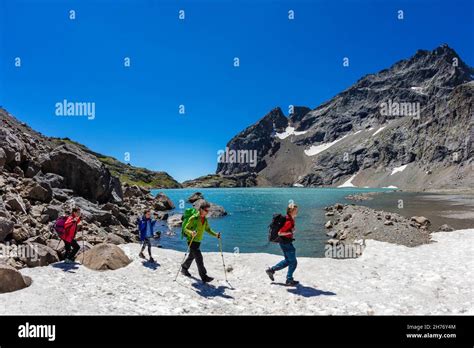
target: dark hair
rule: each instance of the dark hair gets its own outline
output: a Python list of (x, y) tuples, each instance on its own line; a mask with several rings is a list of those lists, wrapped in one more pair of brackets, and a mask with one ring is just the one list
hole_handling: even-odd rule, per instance
[(150, 213), (150, 209), (146, 209), (145, 211), (144, 209), (144, 215), (146, 215), (149, 211)]
[(199, 209), (202, 210), (208, 209), (210, 208), (210, 204), (206, 201), (204, 201), (200, 204)]
[(78, 207), (74, 207), (73, 209), (72, 207), (71, 213), (76, 213), (81, 210), (80, 209), (79, 207)]
[(294, 211), (294, 210), (298, 208), (298, 206), (296, 204), (292, 203), (288, 205), (287, 210), (287, 215), (288, 215)]

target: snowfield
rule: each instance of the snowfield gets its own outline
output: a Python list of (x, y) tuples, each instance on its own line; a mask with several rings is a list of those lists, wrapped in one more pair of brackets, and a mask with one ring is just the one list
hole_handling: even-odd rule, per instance
[(307, 133), (307, 131), (295, 131), (295, 128), (290, 126), (288, 126), (285, 130), (284, 132), (274, 134), (280, 139), (286, 139), (288, 136), (293, 135), (297, 136), (300, 135)]
[(338, 188), (353, 187), (358, 187), (356, 186), (355, 186), (352, 182), (357, 175), (358, 174), (355, 174), (352, 176), (346, 181), (342, 184), (338, 186)]
[[(353, 314), (357, 315), (406, 314), (473, 314), (473, 294), (474, 282), (473, 271), (474, 229), (433, 233), (434, 243), (412, 248), (369, 240), (363, 256), (357, 259), (340, 260), (321, 258), (300, 258), (295, 278), (301, 281), (301, 286), (292, 289), (281, 285), (284, 280), (284, 271), (276, 274), (276, 284), (272, 284), (264, 272), (265, 267), (273, 264), (282, 258), (278, 255), (256, 254), (225, 255), (227, 265), (234, 268), (228, 275), (231, 286), (225, 282), (220, 255), (216, 253), (205, 253), (205, 262), (210, 275), (217, 278), (211, 285), (204, 285), (196, 279), (189, 279), (180, 275), (176, 283), (173, 280), (183, 253), (177, 251), (153, 248), (153, 253), (159, 264), (155, 269), (136, 256), (139, 248), (139, 244), (129, 244), (121, 246), (133, 261), (128, 267), (114, 271), (98, 272), (87, 269), (81, 265), (67, 266), (61, 263), (50, 266), (24, 269), (22, 273), (33, 277), (33, 283), (30, 287), (19, 291), (0, 295), (0, 314), (63, 315), (95, 314), (110, 315), (161, 315), (186, 314), (285, 315), (332, 315)], [(191, 269), (192, 274), (197, 274), (194, 264)]]
[(404, 164), (406, 165), (401, 165), (403, 166), (393, 168), (391, 174), (389, 175), (393, 175), (399, 172), (402, 172), (407, 168), (408, 164)]
[(347, 134), (342, 137), (333, 141), (328, 143), (324, 143), (317, 145), (312, 145), (309, 149), (305, 149), (304, 151), (307, 156), (313, 156), (322, 152), (328, 149), (334, 145), (345, 138), (351, 134)]

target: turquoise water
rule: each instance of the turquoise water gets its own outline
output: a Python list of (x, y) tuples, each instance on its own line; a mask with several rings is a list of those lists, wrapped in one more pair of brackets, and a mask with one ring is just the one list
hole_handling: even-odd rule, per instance
[[(206, 200), (223, 206), (229, 214), (224, 217), (209, 219), (211, 227), (216, 231), (222, 232), (224, 251), (230, 252), (251, 253), (260, 252), (280, 254), (280, 250), (277, 244), (267, 242), (267, 228), (274, 213), (284, 213), (290, 200), (294, 201), (299, 207), (299, 214), (296, 220), (295, 246), (299, 256), (316, 257), (322, 257), (324, 253), (324, 244), (328, 238), (325, 234), (325, 215), (324, 207), (338, 202), (349, 203), (343, 197), (355, 193), (381, 191), (391, 191), (386, 189), (329, 188), (221, 188), (219, 189), (175, 189), (153, 190), (152, 193), (163, 192), (174, 202), (176, 209), (171, 213), (182, 213), (184, 209), (191, 206), (188, 202), (184, 208), (179, 207), (180, 203), (186, 202), (187, 198), (196, 191), (202, 192)], [(160, 242), (163, 247), (180, 250), (185, 250), (186, 244), (180, 237), (181, 232), (180, 228), (175, 228), (175, 236), (163, 235)], [(218, 251), (217, 239), (205, 234), (202, 246), (202, 251)]]

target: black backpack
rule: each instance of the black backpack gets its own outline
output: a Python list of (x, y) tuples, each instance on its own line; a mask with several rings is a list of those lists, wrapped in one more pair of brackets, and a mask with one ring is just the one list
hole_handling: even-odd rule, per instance
[(282, 242), (282, 238), (278, 235), (279, 230), (282, 228), (286, 221), (286, 217), (281, 214), (274, 214), (268, 230), (268, 241), (278, 243)]

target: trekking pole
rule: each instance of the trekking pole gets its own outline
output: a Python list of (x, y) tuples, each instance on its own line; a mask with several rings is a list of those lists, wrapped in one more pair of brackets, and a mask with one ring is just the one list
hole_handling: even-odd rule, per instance
[(223, 267), (224, 269), (225, 279), (228, 284), (227, 273), (227, 272), (224, 259), (222, 247), (222, 242), (221, 238), (222, 237), (218, 238), (219, 242), (219, 247), (222, 259)]
[(195, 234), (192, 238), (188, 245), (188, 247), (183, 259), (181, 263), (175, 278), (174, 281), (176, 281), (178, 277), (182, 267), (182, 265), (185, 260), (187, 256), (190, 251), (191, 245), (194, 239), (197, 234)]

